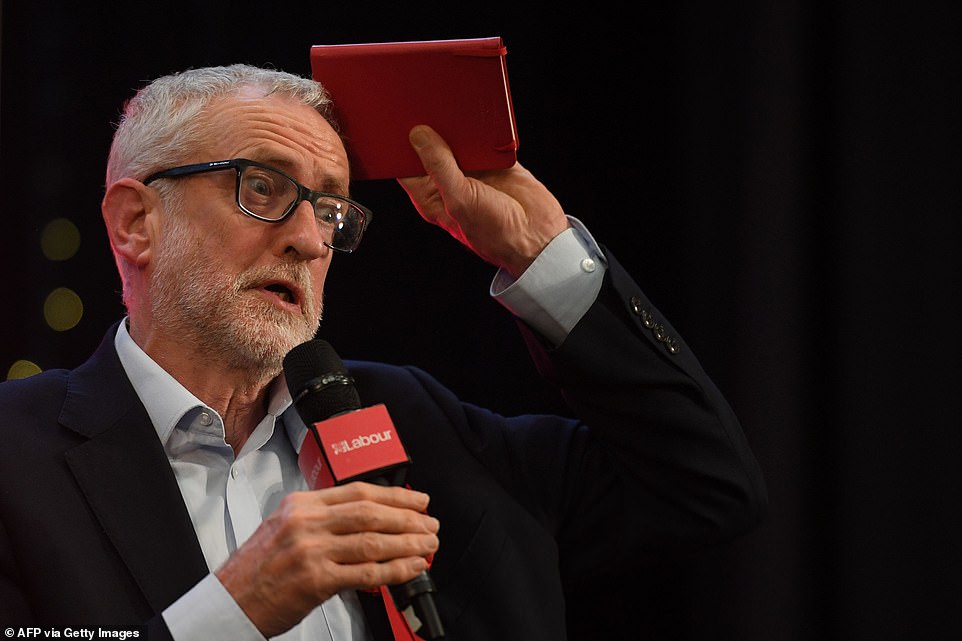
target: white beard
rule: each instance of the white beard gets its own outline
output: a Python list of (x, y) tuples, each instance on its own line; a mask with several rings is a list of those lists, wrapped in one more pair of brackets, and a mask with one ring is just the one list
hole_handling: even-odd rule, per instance
[[(320, 322), (322, 304), (315, 301), (311, 274), (305, 263), (288, 263), (245, 270), (236, 276), (229, 274), (197, 233), (193, 233), (185, 217), (175, 212), (168, 212), (164, 242), (156, 255), (155, 269), (148, 285), (154, 324), (182, 342), (189, 342), (202, 358), (222, 362), (233, 368), (248, 370), (253, 379), (271, 379), (281, 371), (283, 358), (293, 347), (314, 337)], [(299, 301), (302, 314), (294, 314), (278, 308), (255, 291), (256, 286), (277, 278), (295, 282), (305, 298)]]

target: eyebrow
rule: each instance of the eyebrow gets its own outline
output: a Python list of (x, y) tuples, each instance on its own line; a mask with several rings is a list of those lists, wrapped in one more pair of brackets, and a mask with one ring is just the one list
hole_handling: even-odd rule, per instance
[(349, 196), (349, 189), (348, 185), (333, 177), (327, 176), (321, 186), (321, 191), (347, 196)]
[[(274, 167), (290, 175), (300, 182), (294, 175), (295, 163), (281, 156), (252, 154), (249, 159)], [(348, 184), (327, 173), (318, 189), (312, 185), (303, 183), (311, 190), (340, 195), (349, 196), (349, 188)]]

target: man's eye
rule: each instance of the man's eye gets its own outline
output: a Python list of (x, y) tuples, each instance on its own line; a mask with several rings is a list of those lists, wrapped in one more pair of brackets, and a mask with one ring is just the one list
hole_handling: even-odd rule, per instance
[(324, 223), (330, 225), (336, 225), (343, 216), (340, 204), (318, 202), (315, 208), (315, 215), (318, 222)]
[(271, 196), (275, 191), (273, 181), (270, 180), (262, 176), (251, 176), (247, 178), (246, 183), (247, 189), (253, 193), (262, 196)]

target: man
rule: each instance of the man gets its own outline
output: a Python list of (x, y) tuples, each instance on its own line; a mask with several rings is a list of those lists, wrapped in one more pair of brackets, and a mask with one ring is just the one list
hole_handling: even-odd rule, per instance
[(410, 137), (428, 175), (400, 181), (420, 214), (499, 269), (491, 291), (517, 315), (540, 370), (561, 387), (582, 422), (544, 415), (507, 419), (462, 403), (419, 369), (349, 362), (364, 404), (385, 403), (414, 461), (407, 490), (360, 483), (308, 492), (295, 464), (305, 429), (294, 411), (280, 370), (287, 351), (314, 336), (321, 316), (323, 285), (333, 254), (355, 249), (371, 213), (348, 198), (349, 167), (344, 146), (327, 118), (328, 98), (314, 82), (277, 72), (237, 66), (196, 70), (156, 80), (129, 103), (111, 149), (102, 211), (123, 284), (127, 314), (87, 363), (72, 371), (53, 371), (0, 387), (0, 484), (0, 623), (26, 625), (119, 625), (148, 621), (152, 638), (383, 639), (388, 632), (364, 590), (411, 580), (432, 562), (440, 613), (451, 639), (564, 639), (564, 591), (578, 582), (613, 575), (676, 546), (695, 546), (732, 536), (756, 524), (765, 504), (764, 484), (735, 418), (688, 349), (635, 284), (535, 178), (520, 166), (474, 178), (463, 176), (443, 141), (428, 127), (415, 127)]

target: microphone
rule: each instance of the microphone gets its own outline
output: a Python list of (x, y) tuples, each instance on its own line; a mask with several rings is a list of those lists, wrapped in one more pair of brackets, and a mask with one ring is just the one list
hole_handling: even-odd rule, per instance
[[(363, 481), (388, 486), (402, 485), (411, 463), (384, 404), (362, 408), (354, 382), (342, 361), (329, 343), (316, 339), (294, 347), (284, 358), (283, 366), (286, 380), (296, 409), (309, 430), (298, 456), (298, 464), (311, 489), (320, 489), (357, 481)], [(421, 624), (418, 634), (428, 639), (443, 639), (445, 634), (433, 597), (437, 590), (429, 574), (424, 572), (404, 584), (388, 587), (397, 609), (403, 613), (410, 607)]]

